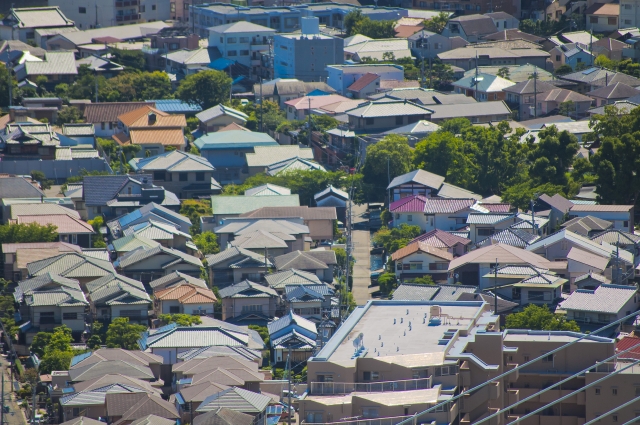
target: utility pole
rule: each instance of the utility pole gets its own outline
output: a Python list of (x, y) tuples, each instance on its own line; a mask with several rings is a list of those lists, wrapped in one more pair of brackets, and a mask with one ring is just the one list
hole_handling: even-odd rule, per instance
[(263, 132), (263, 107), (262, 80), (262, 75), (260, 78), (260, 132)]
[(534, 71), (533, 75), (534, 83), (534, 118), (537, 118), (537, 66), (534, 65)]
[(307, 96), (308, 98), (308, 146), (311, 147), (311, 101), (311, 97)]
[(420, 41), (421, 43), (421, 86), (424, 87), (425, 85), (424, 64), (424, 44), (425, 42), (424, 31), (423, 29), (422, 34)]
[(95, 28), (98, 28), (98, 5), (96, 2), (95, 8), (96, 12), (95, 19)]
[(4, 405), (5, 400), (4, 387), (4, 367), (0, 367), (1, 378), (0, 399), (0, 425), (4, 425), (4, 410), (5, 412)]
[(229, 76), (231, 79), (230, 91), (229, 96), (229, 100), (231, 103), (232, 97), (233, 84), (232, 71), (232, 67), (233, 63), (230, 63), (229, 68)]
[(429, 88), (431, 88), (433, 87), (432, 82), (432, 59), (430, 56), (429, 61)]
[(36, 410), (36, 390), (37, 382), (33, 382), (31, 383), (32, 387), (32, 405), (31, 424), (35, 425), (36, 421), (35, 422)]
[(7, 63), (8, 69), (8, 77), (9, 97), (9, 108), (13, 107), (12, 106), (12, 80), (13, 82), (12, 75), (12, 65), (10, 60), (11, 56), (11, 48), (9, 45), (8, 50), (8, 59)]
[(289, 343), (287, 360), (288, 378), (288, 425), (291, 425), (292, 421), (291, 406), (291, 351), (292, 351), (291, 347), (291, 343)]
[[(387, 157), (387, 163), (388, 181), (388, 186), (390, 186), (390, 159), (391, 158)], [(388, 192), (388, 200), (389, 208), (392, 201), (391, 200), (391, 189), (389, 189)]]
[(590, 34), (590, 43), (589, 47), (590, 57), (590, 64), (593, 65), (593, 60), (592, 47), (593, 31), (591, 27)]

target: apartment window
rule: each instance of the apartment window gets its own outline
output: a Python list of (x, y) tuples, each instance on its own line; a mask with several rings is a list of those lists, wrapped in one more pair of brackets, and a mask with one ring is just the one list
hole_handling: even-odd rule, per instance
[(179, 181), (185, 182), (183, 181), (188, 181), (188, 173), (180, 173), (179, 176)]
[(323, 328), (322, 331), (323, 338), (328, 338), (330, 336), (329, 329), (325, 328)]
[(367, 371), (363, 372), (363, 380), (366, 381), (378, 381), (379, 379), (379, 372), (373, 371)]
[(240, 50), (240, 56), (249, 56), (249, 50)]
[(637, 396), (635, 397), (640, 396), (640, 386), (636, 386), (635, 389), (635, 396)]
[(445, 406), (447, 405), (439, 405), (435, 408), (435, 412), (444, 412), (445, 410)]
[(589, 22), (593, 24), (597, 24), (598, 22), (598, 17), (596, 16), (592, 16), (589, 18)]
[(239, 37), (239, 42), (242, 43), (249, 43), (249, 37)]
[(617, 25), (617, 17), (609, 17), (608, 20), (608, 24), (611, 25)]
[(554, 356), (552, 353), (551, 355), (547, 355), (543, 360), (543, 362), (553, 362), (553, 358)]
[(189, 10), (189, 4), (184, 4), (184, 10)]
[(227, 39), (227, 43), (230, 44), (235, 44), (237, 42), (237, 38), (235, 37), (228, 37)]
[(448, 268), (448, 263), (437, 262), (435, 263), (430, 263), (429, 266), (429, 270), (447, 270)]
[(524, 354), (523, 359), (525, 363), (530, 361), (530, 357), (529, 355), (525, 355)]
[(412, 217), (414, 216), (410, 215), (407, 215), (407, 220), (408, 222), (412, 222)]
[(618, 416), (616, 415), (612, 415), (612, 422), (618, 422)]
[(87, 7), (79, 7), (79, 13), (81, 14), (85, 14), (87, 13), (86, 8)]
[(616, 388), (612, 388), (612, 394), (613, 396), (617, 396), (618, 394), (618, 389)]
[(77, 317), (78, 313), (74, 312), (72, 313), (63, 313), (63, 319), (66, 320), (75, 320), (79, 317)]
[(227, 52), (227, 56), (237, 56), (237, 51), (235, 50), (230, 50)]
[(375, 418), (379, 417), (379, 409), (376, 407), (363, 407), (362, 410), (362, 416), (365, 418)]
[(631, 25), (631, 20), (629, 19), (625, 19), (624, 23), (627, 25)]
[(196, 181), (204, 181), (205, 179), (205, 173), (203, 172), (196, 172)]
[(171, 4), (170, 2), (170, 12), (175, 13), (176, 11), (176, 4), (172, 2)]
[(140, 7), (140, 11), (141, 13), (145, 13), (146, 11), (146, 5), (141, 5)]
[(598, 321), (602, 323), (608, 323), (610, 320), (610, 316), (607, 314), (598, 314)]
[(156, 6), (154, 3), (151, 7), (152, 11), (155, 11), (156, 10)]
[(73, 408), (72, 410), (72, 414), (75, 418), (76, 417), (80, 415), (80, 408)]
[(366, 118), (366, 125), (373, 125), (374, 123), (374, 118)]
[(262, 305), (244, 305), (246, 306), (242, 306), (242, 312), (261, 312), (263, 307)]
[(595, 395), (600, 395), (601, 393), (601, 388), (597, 388), (596, 386), (595, 391)]
[(170, 314), (176, 314), (180, 313), (180, 307), (178, 306), (170, 306), (169, 309)]
[(632, 5), (628, 4), (625, 4), (624, 7), (626, 10), (630, 10), (632, 9)]

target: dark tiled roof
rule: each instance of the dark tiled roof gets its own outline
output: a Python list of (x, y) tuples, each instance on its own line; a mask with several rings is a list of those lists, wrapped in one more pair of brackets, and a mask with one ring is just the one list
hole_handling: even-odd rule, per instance
[(560, 195), (556, 194), (551, 197), (543, 193), (538, 199), (543, 202), (547, 204), (551, 207), (561, 211), (566, 214), (574, 205), (573, 203)]
[(109, 200), (115, 199), (120, 190), (131, 180), (141, 181), (143, 178), (147, 178), (149, 183), (152, 183), (153, 175), (139, 174), (134, 176), (122, 175), (85, 176), (83, 182), (83, 196), (87, 206), (105, 206)]
[(155, 102), (110, 102), (108, 103), (90, 103), (85, 106), (84, 115), (85, 121), (91, 123), (114, 122), (118, 122), (118, 116), (132, 111), (148, 105), (155, 106)]
[(7, 177), (5, 178), (0, 178), (0, 198), (39, 198), (45, 195), (42, 191), (33, 185), (26, 179), (22, 177)]
[(625, 99), (633, 97), (639, 94), (638, 90), (628, 85), (621, 83), (615, 83), (592, 91), (587, 93), (587, 95), (600, 98), (609, 99)]

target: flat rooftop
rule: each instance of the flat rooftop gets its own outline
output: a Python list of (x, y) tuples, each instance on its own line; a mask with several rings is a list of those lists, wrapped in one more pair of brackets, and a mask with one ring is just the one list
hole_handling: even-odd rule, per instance
[[(377, 357), (422, 355), (442, 353), (443, 358), (447, 345), (445, 332), (454, 332), (458, 330), (469, 332), (475, 327), (486, 328), (486, 323), (477, 321), (485, 311), (485, 302), (444, 302), (384, 300), (376, 300), (354, 310), (343, 325), (313, 360), (346, 363), (354, 361), (355, 346), (354, 341), (362, 333), (364, 349), (359, 357)], [(440, 307), (439, 320), (432, 321), (432, 307)]]
[[(505, 330), (504, 341), (505, 345), (509, 342), (521, 342), (525, 341), (536, 342), (544, 342), (548, 341), (564, 343), (568, 343), (584, 336), (584, 334), (575, 332), (563, 331), (536, 331), (511, 329), (506, 331)], [(605, 343), (610, 343), (613, 341), (609, 338), (592, 335), (589, 336), (580, 342)]]
[(407, 391), (387, 392), (374, 393), (354, 392), (350, 394), (342, 396), (307, 396), (304, 400), (312, 401), (327, 406), (333, 405), (350, 404), (354, 397), (366, 400), (375, 404), (379, 404), (387, 406), (401, 406), (413, 404), (433, 403), (437, 403), (440, 395), (440, 386), (435, 386), (434, 388), (428, 389)]

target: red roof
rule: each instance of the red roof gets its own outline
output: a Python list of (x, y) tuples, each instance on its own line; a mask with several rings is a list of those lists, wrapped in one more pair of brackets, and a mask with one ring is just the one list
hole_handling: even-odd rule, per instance
[(376, 74), (371, 73), (367, 73), (354, 82), (351, 86), (348, 87), (348, 90), (357, 92), (363, 89), (373, 82), (380, 78), (380, 76)]
[(481, 207), (485, 208), (485, 209), (489, 210), (490, 213), (507, 213), (511, 211), (511, 205), (507, 203), (481, 203)]
[(426, 197), (419, 195), (415, 195), (406, 197), (391, 203), (389, 210), (394, 213), (407, 212), (423, 212), (426, 201)]
[(458, 199), (436, 198), (430, 198), (425, 201), (424, 213), (430, 214), (441, 213), (452, 213), (460, 211), (469, 208), (477, 202), (475, 199)]
[(471, 240), (437, 229), (428, 232), (423, 234), (412, 240), (409, 244), (416, 242), (424, 242), (425, 244), (440, 248), (450, 248), (458, 244), (466, 245), (471, 243)]
[(625, 353), (620, 356), (620, 358), (629, 359), (635, 359), (640, 360), (640, 338), (633, 336), (626, 336), (616, 343), (616, 353), (620, 352), (635, 346), (639, 346), (638, 347)]

